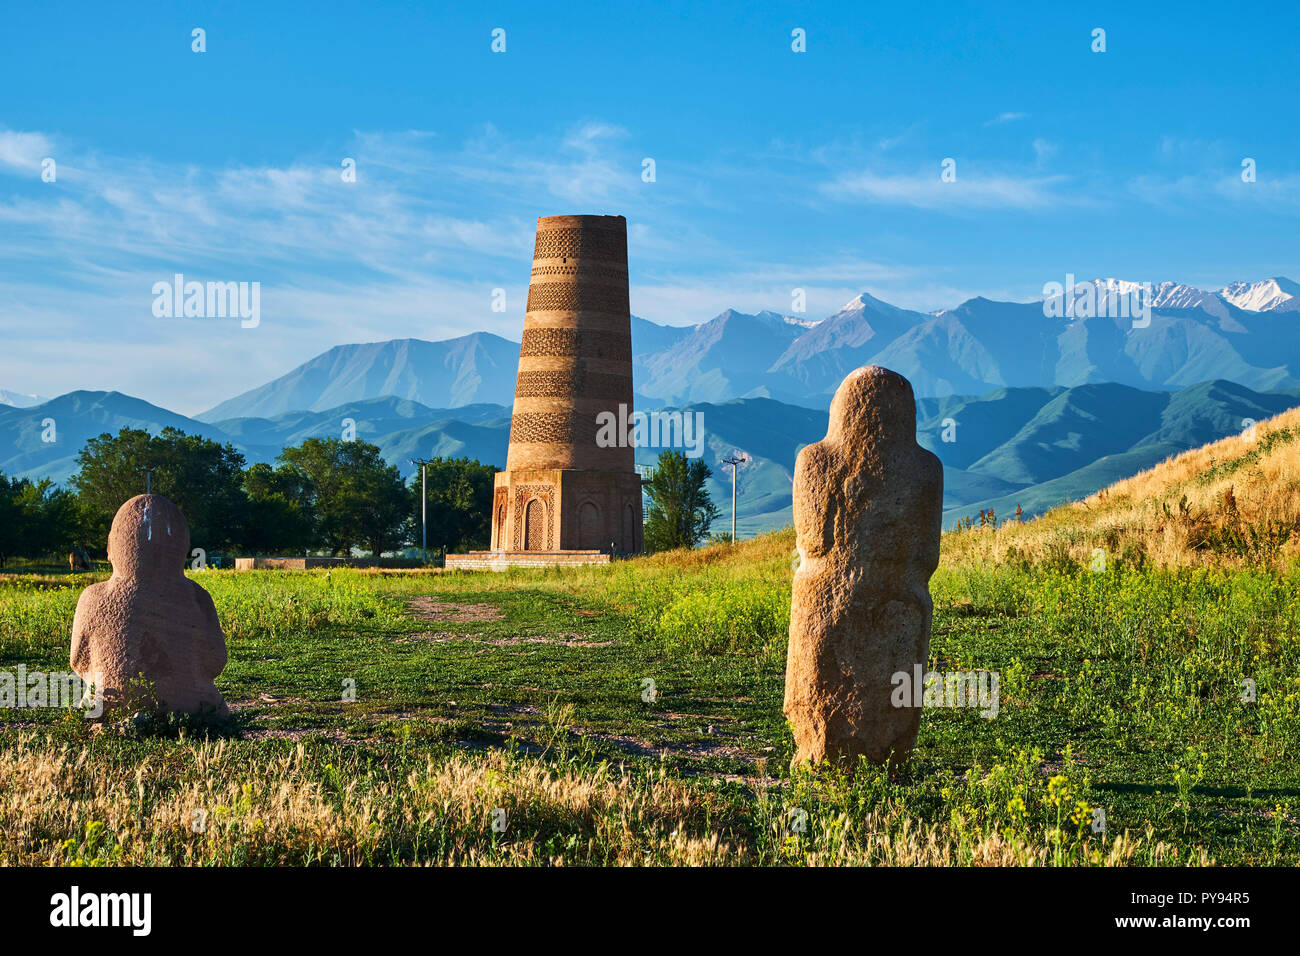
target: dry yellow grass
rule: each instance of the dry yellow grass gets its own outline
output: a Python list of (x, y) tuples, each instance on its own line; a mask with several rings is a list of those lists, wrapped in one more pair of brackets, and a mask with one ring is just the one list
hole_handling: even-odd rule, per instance
[[(834, 810), (798, 841), (783, 830), (784, 798), (780, 787), (758, 794), (756, 811), (768, 838), (744, 837), (717, 825), (723, 805), (716, 793), (658, 773), (628, 775), (612, 765), (554, 767), (495, 751), (452, 755), (398, 780), (340, 775), (336, 784), (314, 778), (321, 768), (303, 747), (251, 755), (226, 742), (181, 741), (171, 750), (124, 765), (89, 748), (57, 743), (46, 735), (24, 734), (0, 748), (7, 773), (0, 781), (0, 865), (359, 865), (405, 861), (476, 865), (559, 865), (574, 861), (607, 865), (741, 865), (789, 863), (808, 865), (1049, 865), (1051, 847), (991, 828), (926, 823), (898, 807), (870, 812), (855, 820)], [(1095, 842), (1087, 861), (1096, 866), (1211, 861), (1199, 848), (1190, 861), (1149, 833)], [(567, 835), (566, 855), (551, 854), (535, 835), (540, 829)], [(504, 809), (509, 825), (500, 836), (491, 831), (495, 808)]]
[(1150, 562), (1163, 567), (1216, 565), (1245, 566), (1271, 565), (1300, 555), (1300, 409), (1291, 409), (1244, 432), (1181, 454), (1079, 501), (1059, 507), (1036, 519), (1022, 523), (1004, 519), (996, 530), (981, 527), (945, 535), (944, 556), (949, 563), (1000, 563), (1011, 560), (1070, 560), (1087, 563), (1097, 560), (1096, 549), (1103, 549), (1107, 560), (1118, 558)]
[[(181, 742), (170, 756), (146, 757), (129, 769), (102, 765), (89, 749), (57, 744), (48, 737), (26, 734), (0, 751), (7, 772), (0, 788), (0, 865), (170, 865), (335, 863), (354, 866), (384, 860), (394, 844), (439, 831), (446, 841), (429, 855), (440, 862), (473, 865), (554, 864), (532, 840), (515, 840), (508, 833), (525, 830), (538, 818), (557, 818), (603, 846), (618, 848), (616, 863), (660, 861), (687, 865), (726, 862), (729, 846), (714, 836), (687, 837), (680, 825), (708, 815), (710, 799), (667, 777), (643, 788), (605, 768), (559, 774), (542, 762), (513, 761), (503, 752), (456, 755), (396, 782), (340, 775), (337, 788), (312, 779), (312, 761), (303, 748), (249, 758), (227, 742)], [(491, 826), (496, 808), (506, 811), (507, 834), (495, 840)]]
[(738, 541), (735, 545), (727, 543), (715, 543), (693, 549), (683, 548), (654, 554), (637, 559), (638, 567), (645, 569), (671, 570), (683, 573), (694, 572), (712, 567), (724, 567), (734, 565), (745, 567), (756, 567), (770, 563), (787, 564), (792, 560), (795, 543), (794, 528), (788, 527), (777, 531)]

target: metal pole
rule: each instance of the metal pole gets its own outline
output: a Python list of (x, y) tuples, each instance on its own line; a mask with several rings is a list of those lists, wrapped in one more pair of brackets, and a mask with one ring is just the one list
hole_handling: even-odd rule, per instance
[(408, 463), (420, 466), (422, 499), (421, 505), (422, 539), (422, 563), (427, 563), (427, 465), (431, 463), (431, 459), (408, 459)]
[(732, 466), (733, 472), (732, 490), (733, 492), (732, 511), (731, 538), (731, 544), (736, 544), (736, 510), (737, 488), (737, 473), (739, 464), (749, 460), (747, 455), (741, 454), (727, 457), (722, 460), (723, 464)]
[(738, 466), (733, 463), (733, 476), (732, 489), (733, 493), (732, 510), (731, 535), (731, 543), (736, 543), (736, 495)]

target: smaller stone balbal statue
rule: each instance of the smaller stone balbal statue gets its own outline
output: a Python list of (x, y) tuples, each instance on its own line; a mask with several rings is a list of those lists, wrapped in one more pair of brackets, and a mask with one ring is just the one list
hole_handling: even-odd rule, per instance
[(159, 494), (143, 494), (126, 501), (115, 514), (108, 540), (108, 558), (114, 570), (109, 580), (86, 587), (79, 599), (73, 623), (70, 667), (102, 698), (104, 714), (126, 710), (224, 717), (230, 712), (213, 681), (228, 661), (225, 638), (210, 594), (182, 573), (190, 548), (189, 526), (177, 505)]

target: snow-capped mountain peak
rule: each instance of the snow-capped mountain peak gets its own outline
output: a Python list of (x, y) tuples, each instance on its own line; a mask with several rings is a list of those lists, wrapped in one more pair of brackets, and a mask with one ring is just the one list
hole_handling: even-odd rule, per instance
[(4, 405), (17, 408), (23, 408), (32, 407), (43, 403), (48, 400), (36, 394), (24, 394), (0, 388), (0, 405)]
[(1106, 278), (1096, 278), (1084, 283), (1079, 283), (1075, 286), (1091, 284), (1099, 294), (1127, 296), (1143, 291), (1144, 283), (1108, 277)]
[(1218, 295), (1224, 300), (1241, 309), (1260, 312), (1267, 311), (1300, 311), (1300, 285), (1283, 277), (1274, 277), (1254, 282), (1233, 282), (1218, 291)]
[(1212, 294), (1196, 287), (1166, 280), (1152, 285), (1152, 307), (1179, 308), (1190, 308), (1203, 307), (1207, 301), (1214, 299)]

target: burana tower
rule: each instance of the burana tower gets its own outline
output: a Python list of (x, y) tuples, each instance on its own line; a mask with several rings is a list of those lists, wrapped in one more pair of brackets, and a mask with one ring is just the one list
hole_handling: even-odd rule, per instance
[(510, 564), (586, 563), (643, 550), (641, 480), (634, 469), (634, 450), (629, 441), (609, 441), (617, 429), (606, 427), (598, 443), (601, 413), (623, 423), (631, 420), (633, 392), (626, 221), (622, 216), (558, 216), (539, 218), (523, 333), (506, 468), (496, 475), (492, 520), (492, 551), (448, 557), (449, 566), (467, 567)]

